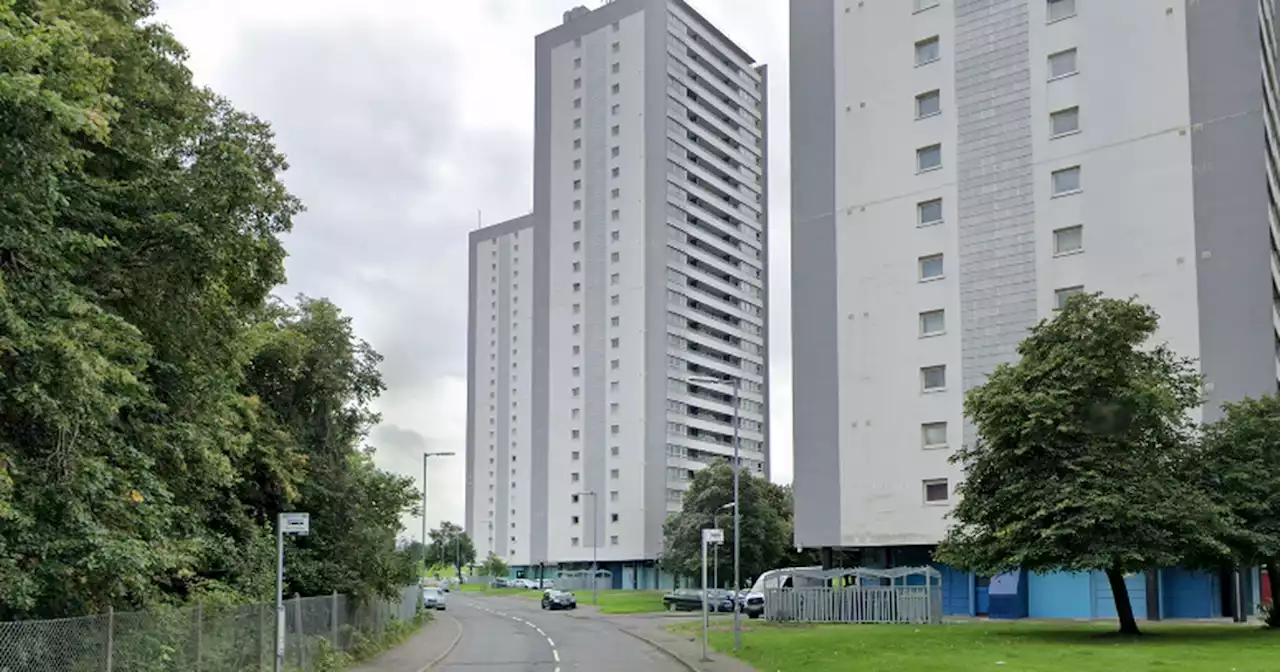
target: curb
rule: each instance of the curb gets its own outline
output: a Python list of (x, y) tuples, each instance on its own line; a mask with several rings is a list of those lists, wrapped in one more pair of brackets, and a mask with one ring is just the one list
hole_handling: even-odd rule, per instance
[(644, 643), (674, 660), (690, 672), (702, 672), (701, 668), (695, 666), (670, 649), (650, 638), (626, 628), (611, 624), (618, 630)]
[(457, 633), (452, 641), (444, 651), (419, 670), (419, 672), (426, 672), (431, 669), (449, 655), (456, 647), (460, 641), (463, 635), (463, 630), (460, 622), (451, 616), (446, 616), (449, 620), (453, 622), (457, 630)]

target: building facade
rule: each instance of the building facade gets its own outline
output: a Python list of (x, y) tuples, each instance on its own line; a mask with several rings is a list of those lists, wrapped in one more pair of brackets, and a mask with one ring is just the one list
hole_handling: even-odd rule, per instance
[(593, 11), (580, 7), (565, 13), (563, 24), (536, 37), (534, 208), (530, 215), (471, 233), (467, 526), (482, 556), (492, 551), (522, 573), (543, 566), (587, 567), (595, 556), (620, 588), (659, 585), (653, 562), (662, 551), (662, 524), (678, 508), (692, 472), (732, 454), (734, 399), (729, 381), (739, 380), (739, 439), (744, 468), (767, 475), (767, 288), (766, 70), (681, 0), (615, 0)]
[[(1162, 316), (1160, 336), (1178, 353), (1198, 358), (1207, 383), (1203, 417), (1212, 420), (1222, 402), (1276, 391), (1280, 337), (1277, 193), (1275, 1), (1179, 2), (1092, 0), (791, 0), (796, 543), (809, 548), (856, 549), (867, 564), (920, 561), (942, 537), (963, 471), (948, 458), (973, 435), (962, 414), (962, 396), (1000, 363), (1012, 361), (1026, 330), (1075, 292), (1094, 291), (1148, 302)], [(1031, 603), (1060, 604), (1046, 596), (1062, 591), (1093, 595), (1106, 586), (1086, 576), (1031, 577)], [(972, 609), (986, 579), (962, 575), (953, 586)]]

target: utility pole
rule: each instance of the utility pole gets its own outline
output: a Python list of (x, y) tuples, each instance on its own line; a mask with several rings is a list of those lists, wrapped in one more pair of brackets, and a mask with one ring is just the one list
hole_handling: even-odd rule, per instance
[(445, 452), (423, 452), (422, 505), (422, 517), (421, 528), (422, 532), (421, 541), (421, 570), (420, 580), (425, 577), (427, 569), (426, 564), (426, 552), (428, 539), (427, 534), (427, 466), (428, 458), (435, 457), (454, 456), (456, 452), (449, 451)]

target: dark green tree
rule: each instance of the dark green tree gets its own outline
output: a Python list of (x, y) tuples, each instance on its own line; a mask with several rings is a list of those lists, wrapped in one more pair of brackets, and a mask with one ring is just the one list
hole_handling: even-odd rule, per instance
[(509, 574), (509, 568), (506, 562), (501, 558), (490, 552), (480, 569), (481, 575), (496, 578), (506, 578)]
[[(700, 577), (701, 557), (701, 530), (718, 524), (725, 532), (725, 543), (717, 555), (718, 565), (708, 570), (709, 577), (718, 569), (721, 584), (733, 582), (733, 541), (732, 508), (726, 508), (733, 500), (733, 472), (729, 462), (719, 461), (694, 474), (691, 484), (684, 496), (681, 511), (668, 518), (664, 526), (664, 548), (662, 562), (664, 570), (684, 576)], [(745, 583), (762, 572), (787, 565), (792, 540), (791, 514), (786, 493), (779, 486), (754, 476), (747, 470), (741, 470), (740, 475), (741, 578)]]
[(447, 521), (442, 523), (441, 527), (428, 532), (429, 542), (426, 549), (426, 566), (450, 565), (455, 567), (457, 577), (461, 580), (462, 576), (462, 568), (476, 561), (476, 553), (472, 539), (459, 525)]
[(953, 456), (967, 470), (953, 524), (937, 554), (943, 562), (989, 575), (1018, 568), (1034, 571), (1104, 570), (1113, 591), (1122, 634), (1138, 634), (1124, 575), (1176, 564), (1190, 548), (1216, 548), (1218, 526), (1206, 496), (1182, 477), (1192, 431), (1188, 411), (1201, 403), (1200, 380), (1191, 361), (1177, 356), (1165, 344), (1152, 342), (1159, 318), (1150, 308), (1132, 301), (1107, 299), (1095, 294), (1073, 296), (1053, 319), (1041, 321), (1018, 347), (1019, 361), (997, 367), (987, 380), (967, 393), (964, 410), (977, 429), (978, 440)]
[[(1230, 562), (1237, 566), (1265, 565), (1271, 577), (1271, 602), (1280, 606), (1280, 468), (1280, 398), (1273, 394), (1259, 398), (1225, 404), (1223, 417), (1205, 428), (1202, 447), (1188, 471), (1219, 506), (1227, 522), (1227, 531), (1223, 539), (1230, 552)], [(1274, 605), (1267, 619), (1271, 627), (1280, 629), (1280, 612)]]

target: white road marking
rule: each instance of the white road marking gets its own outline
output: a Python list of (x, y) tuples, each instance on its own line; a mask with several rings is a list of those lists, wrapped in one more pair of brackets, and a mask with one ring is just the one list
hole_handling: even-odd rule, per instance
[(555, 645), (554, 641), (550, 638), (548, 636), (547, 641), (554, 649)]
[(554, 660), (558, 663), (560, 660), (559, 653), (558, 655), (558, 650), (554, 649), (552, 649), (553, 656)]
[(532, 628), (541, 635), (545, 637), (551, 649), (556, 666), (553, 672), (561, 672), (561, 668), (558, 665), (561, 661), (559, 653), (554, 641), (538, 626), (533, 622), (517, 616), (509, 615), (503, 612), (480, 607), (483, 611), (516, 621), (520, 622)]

